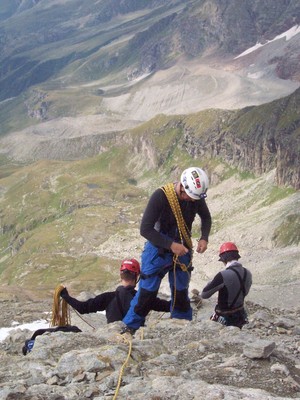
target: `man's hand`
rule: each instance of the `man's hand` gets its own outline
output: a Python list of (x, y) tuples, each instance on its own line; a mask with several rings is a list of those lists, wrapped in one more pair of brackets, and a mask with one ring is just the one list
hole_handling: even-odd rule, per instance
[(203, 239), (200, 239), (198, 242), (196, 252), (199, 253), (204, 253), (207, 249), (207, 241)]
[(170, 248), (173, 253), (178, 256), (182, 256), (188, 253), (189, 251), (189, 249), (185, 247), (185, 246), (180, 243), (173, 242)]
[(60, 295), (60, 297), (64, 299), (65, 297), (69, 296), (69, 294), (66, 287), (65, 287), (61, 290)]

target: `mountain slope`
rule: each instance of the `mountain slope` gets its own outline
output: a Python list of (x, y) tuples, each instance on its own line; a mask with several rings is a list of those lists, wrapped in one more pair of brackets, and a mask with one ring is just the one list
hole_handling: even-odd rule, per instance
[[(147, 160), (150, 147), (154, 158), (154, 165), (160, 166), (171, 153), (182, 150), (193, 157), (204, 158), (202, 164), (211, 158), (218, 158), (243, 171), (250, 171), (258, 176), (275, 168), (277, 172), (276, 183), (282, 186), (291, 186), (296, 189), (300, 189), (300, 107), (300, 88), (289, 96), (260, 106), (243, 108), (239, 110), (216, 110), (212, 109), (189, 115), (165, 116), (161, 115), (134, 129), (124, 130), (126, 126), (122, 118), (117, 123), (108, 118), (104, 119), (100, 117), (95, 120), (91, 117), (80, 119), (65, 119), (56, 124), (50, 121), (35, 128), (28, 128), (20, 132), (4, 137), (0, 142), (3, 156), (23, 162), (30, 162), (41, 159), (56, 159), (60, 160), (79, 159), (105, 152), (111, 146), (115, 145), (119, 147), (130, 144), (132, 153), (138, 156), (142, 153)], [(161, 149), (157, 144), (157, 138), (168, 138), (166, 142), (169, 148), (165, 144)], [(97, 133), (102, 129), (109, 126), (112, 131)], [(134, 125), (133, 121), (127, 121), (127, 127)], [(176, 137), (176, 142), (173, 138), (174, 133)]]
[[(69, 281), (76, 290), (83, 282), (87, 287), (103, 289), (116, 279), (119, 259), (128, 255), (139, 257), (144, 243), (138, 232), (140, 217), (151, 189), (167, 181), (177, 179), (181, 169), (195, 163), (208, 171), (211, 180), (210, 203), (214, 219), (210, 248), (204, 257), (195, 258), (195, 280), (205, 281), (216, 267), (215, 258), (220, 242), (230, 239), (237, 242), (257, 277), (253, 293), (265, 301), (291, 301), (287, 294), (298, 300), (299, 248), (299, 114), (299, 1), (233, 1), (213, 0), (167, 1), (25, 0), (0, 3), (4, 6), (0, 11), (1, 157), (0, 207), (1, 211), (0, 271), (4, 294), (15, 288), (35, 291), (35, 296), (42, 296), (60, 281)], [(274, 298), (273, 287), (281, 296)], [(99, 268), (103, 285), (99, 287)]]
[[(7, 4), (0, 23), (1, 62), (0, 77), (1, 91), (0, 116), (2, 133), (9, 132), (44, 121), (69, 116), (101, 115), (126, 120), (145, 121), (159, 113), (173, 114), (194, 112), (207, 108), (237, 108), (266, 102), (289, 94), (299, 86), (299, 42), (297, 36), (266, 43), (299, 23), (300, 7), (297, 0), (276, 3), (267, 1), (175, 1), (105, 1), (88, 0), (83, 3), (79, 1), (51, 1), (39, 0)], [(256, 43), (265, 43), (263, 47), (247, 56), (234, 58)]]
[[(139, 234), (140, 218), (150, 192), (163, 183), (176, 180), (181, 170), (191, 164), (201, 165), (209, 172), (211, 187), (207, 200), (213, 216), (213, 228), (208, 252), (203, 255), (194, 255), (195, 272), (193, 280), (202, 284), (219, 266), (216, 260), (219, 244), (225, 240), (232, 240), (237, 242), (255, 277), (253, 293), (257, 303), (261, 299), (266, 302), (276, 303), (279, 299), (283, 306), (299, 299), (299, 236), (300, 228), (299, 209), (300, 193), (292, 189), (278, 188), (275, 184), (275, 169), (256, 177), (246, 172), (240, 173), (231, 166), (211, 157), (206, 158), (200, 147), (199, 155), (193, 155), (177, 144), (184, 138), (176, 122), (162, 132), (149, 124), (148, 130), (134, 131), (115, 146), (110, 145), (101, 155), (88, 159), (69, 162), (63, 161), (39, 161), (33, 164), (9, 170), (3, 166), (3, 176), (0, 181), (1, 189), (0, 207), (1, 211), (1, 281), (3, 295), (7, 296), (8, 291), (20, 287), (36, 296), (42, 296), (52, 290), (59, 282), (67, 282), (75, 290), (83, 285), (88, 289), (105, 289), (117, 279), (119, 260), (131, 256), (139, 258), (142, 251), (144, 240)], [(280, 297), (274, 296), (274, 287), (278, 287), (277, 291), (284, 294)], [(194, 239), (199, 236), (195, 227)]]

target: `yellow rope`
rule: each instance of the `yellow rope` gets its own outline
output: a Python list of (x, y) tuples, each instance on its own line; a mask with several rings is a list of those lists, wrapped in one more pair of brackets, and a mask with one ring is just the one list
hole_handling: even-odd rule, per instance
[(132, 347), (132, 339), (128, 339), (123, 335), (121, 335), (123, 340), (129, 344), (129, 349), (127, 357), (121, 368), (119, 375), (117, 387), (114, 395), (113, 400), (115, 400), (116, 399), (121, 385), (123, 373), (131, 355)]
[(183, 245), (183, 237), (185, 241), (190, 250), (192, 250), (193, 246), (190, 233), (182, 214), (180, 206), (173, 182), (168, 184), (162, 187), (162, 189), (164, 192), (167, 198), (176, 220), (180, 236), (181, 242)]
[(144, 328), (142, 327), (138, 330), (140, 330), (140, 340), (143, 340), (144, 338)]
[(50, 326), (64, 326), (69, 325), (71, 324), (70, 311), (68, 303), (63, 299), (60, 298), (60, 294), (61, 292), (64, 288), (64, 286), (60, 284), (56, 287), (53, 298), (52, 317), (50, 324)]
[(181, 243), (184, 244), (183, 237), (185, 242), (191, 251), (191, 259), (189, 265), (187, 266), (184, 264), (179, 262), (177, 255), (174, 255), (173, 260), (174, 284), (174, 288), (173, 303), (171, 313), (174, 309), (176, 301), (176, 265), (179, 265), (182, 270), (189, 273), (188, 268), (192, 262), (193, 249), (193, 245), (190, 232), (183, 217), (182, 213), (173, 182), (161, 187), (167, 198), (171, 208), (176, 220), (180, 237)]

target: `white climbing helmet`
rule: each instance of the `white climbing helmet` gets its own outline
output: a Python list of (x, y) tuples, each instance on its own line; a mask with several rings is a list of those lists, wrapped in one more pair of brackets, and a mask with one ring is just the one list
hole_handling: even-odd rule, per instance
[(197, 167), (190, 167), (182, 172), (180, 181), (187, 195), (193, 199), (198, 200), (206, 197), (206, 192), (208, 188), (209, 184), (208, 176), (206, 174), (203, 170)]

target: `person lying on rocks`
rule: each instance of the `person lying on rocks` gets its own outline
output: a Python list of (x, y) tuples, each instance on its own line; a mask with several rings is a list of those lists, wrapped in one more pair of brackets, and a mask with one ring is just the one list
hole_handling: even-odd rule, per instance
[(212, 320), (227, 326), (236, 326), (241, 329), (243, 325), (248, 324), (247, 314), (244, 308), (244, 298), (248, 295), (252, 282), (252, 275), (250, 271), (242, 266), (243, 265), (237, 261), (240, 257), (237, 246), (232, 242), (226, 242), (221, 245), (219, 253), (219, 261), (223, 262), (225, 269), (216, 274), (212, 281), (207, 284), (202, 291), (201, 296), (204, 299), (210, 298), (214, 293), (218, 291), (218, 300), (214, 312), (210, 318)]
[[(60, 296), (73, 308), (81, 314), (85, 314), (94, 313), (98, 311), (106, 311), (107, 324), (117, 321), (121, 321), (124, 317), (129, 309), (131, 300), (133, 299), (137, 291), (135, 289), (140, 273), (140, 264), (136, 259), (132, 258), (133, 259), (126, 259), (121, 262), (120, 273), (121, 284), (117, 287), (115, 291), (109, 292), (105, 292), (93, 298), (91, 298), (86, 301), (80, 301), (70, 296), (66, 287), (60, 292)], [(154, 298), (151, 306), (152, 310), (162, 312), (170, 312), (171, 303), (172, 302), (158, 298)]]

